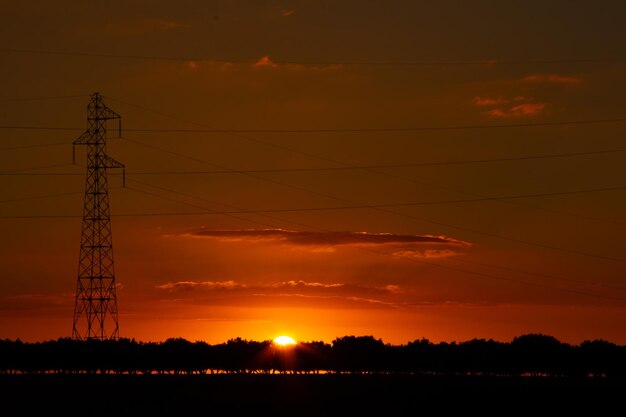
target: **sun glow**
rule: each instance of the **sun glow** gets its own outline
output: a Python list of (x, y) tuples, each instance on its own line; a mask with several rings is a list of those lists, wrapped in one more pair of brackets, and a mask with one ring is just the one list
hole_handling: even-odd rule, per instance
[(281, 346), (294, 345), (296, 344), (295, 340), (292, 338), (288, 336), (283, 335), (276, 337), (273, 341), (273, 342)]

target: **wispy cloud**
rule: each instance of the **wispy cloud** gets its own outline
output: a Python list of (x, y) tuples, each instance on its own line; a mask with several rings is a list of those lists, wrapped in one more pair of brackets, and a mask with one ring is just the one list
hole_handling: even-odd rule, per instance
[(396, 307), (407, 303), (400, 298), (409, 292), (397, 284), (390, 284), (382, 286), (369, 286), (341, 283), (328, 283), (298, 280), (252, 284), (248, 284), (232, 281), (186, 281), (170, 282), (156, 286), (157, 290), (168, 297), (177, 300), (186, 300), (191, 303), (210, 304), (231, 304), (244, 303), (248, 299), (269, 301), (271, 306), (275, 306), (275, 303), (271, 303), (271, 299), (279, 299), (284, 301), (289, 299), (298, 300), (306, 299), (313, 303), (329, 305), (345, 302), (349, 304), (374, 304), (381, 306)]
[(471, 104), (480, 110), (482, 115), (494, 118), (525, 118), (537, 116), (555, 108), (557, 100), (562, 100), (564, 94), (572, 90), (567, 87), (581, 84), (583, 79), (575, 76), (555, 73), (540, 73), (538, 74), (531, 74), (520, 77), (493, 80), (481, 82), (475, 85), (480, 93), (475, 95), (471, 100)]
[(548, 83), (557, 84), (576, 85), (582, 83), (582, 79), (573, 76), (556, 74), (533, 74), (521, 78), (521, 81), (525, 83)]
[(343, 66), (339, 64), (325, 64), (321, 65), (317, 64), (297, 63), (276, 63), (267, 55), (262, 57), (252, 64), (252, 68), (275, 69), (281, 69), (287, 71), (299, 71), (322, 72), (336, 71), (342, 68)]
[(388, 250), (388, 253), (404, 256), (411, 256), (421, 258), (438, 258), (456, 255), (460, 249), (470, 247), (469, 243), (442, 236), (420, 235), (403, 235), (387, 233), (349, 232), (323, 232), (297, 231), (278, 229), (217, 230), (205, 229), (200, 229), (183, 235), (188, 237), (212, 239), (222, 242), (234, 242), (283, 245), (298, 248), (304, 248), (311, 252), (318, 253), (331, 253), (341, 247), (375, 247)]
[(294, 280), (249, 284), (233, 281), (189, 281), (171, 282), (156, 286), (157, 293), (155, 296), (162, 302), (170, 302), (201, 306), (240, 306), (269, 308), (284, 307), (311, 307), (327, 309), (393, 309), (416, 308), (427, 306), (488, 305), (493, 304), (478, 297), (478, 301), (472, 297), (450, 298), (450, 295), (436, 294), (396, 284), (363, 284)]
[(243, 284), (237, 283), (234, 281), (231, 280), (227, 281), (185, 281), (171, 282), (157, 286), (158, 289), (165, 290), (171, 292), (200, 290), (229, 290), (243, 288), (247, 287)]
[(542, 113), (546, 108), (546, 103), (537, 102), (533, 99), (525, 96), (518, 95), (509, 98), (484, 96), (477, 96), (471, 101), (475, 106), (485, 109), (482, 113), (487, 116), (495, 118), (506, 118), (529, 117), (536, 116)]
[(280, 15), (283, 17), (288, 17), (294, 15), (296, 12), (296, 10), (291, 9), (281, 10)]
[(421, 235), (403, 235), (388, 233), (346, 232), (320, 232), (298, 231), (279, 229), (255, 229), (223, 230), (200, 229), (185, 235), (189, 236), (211, 238), (226, 241), (275, 241), (298, 245), (321, 245), (325, 246), (348, 245), (377, 245), (395, 243), (428, 244), (448, 244), (460, 246), (468, 246), (468, 243), (443, 236)]
[(546, 105), (543, 103), (522, 103), (524, 104), (515, 105), (511, 107), (501, 108), (495, 108), (484, 112), (484, 114), (491, 117), (502, 118), (530, 117), (535, 116), (541, 113), (545, 110)]
[(507, 104), (511, 101), (510, 100), (502, 98), (489, 97), (485, 96), (475, 96), (472, 101), (474, 105), (481, 107), (489, 106), (493, 106)]
[(296, 75), (302, 73), (331, 73), (342, 69), (344, 65), (338, 64), (315, 64), (303, 62), (299, 63), (291, 62), (287, 63), (283, 62), (274, 62), (267, 54), (258, 59), (251, 61), (243, 60), (233, 61), (214, 59), (191, 59), (175, 64), (177, 68), (181, 67), (187, 71), (196, 72), (202, 71), (209, 72), (223, 72), (229, 74), (244, 74), (248, 71), (252, 70), (258, 73), (277, 74), (291, 74)]
[(404, 251), (400, 251), (394, 252), (394, 255), (399, 256), (405, 257), (409, 257), (421, 259), (425, 259), (444, 258), (454, 256), (458, 254), (458, 251), (454, 251), (449, 249), (442, 249), (444, 250), (436, 249), (427, 249), (422, 251), (416, 250)]

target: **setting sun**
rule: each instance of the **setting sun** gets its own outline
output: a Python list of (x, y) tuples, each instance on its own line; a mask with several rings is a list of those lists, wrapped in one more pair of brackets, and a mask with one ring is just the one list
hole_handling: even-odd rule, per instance
[(279, 336), (274, 339), (273, 342), (279, 345), (284, 346), (291, 345), (295, 345), (296, 343), (294, 339), (288, 336)]

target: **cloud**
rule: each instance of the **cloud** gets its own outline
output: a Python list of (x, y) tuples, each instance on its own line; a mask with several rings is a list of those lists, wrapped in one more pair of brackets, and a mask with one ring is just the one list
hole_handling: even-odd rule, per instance
[(271, 59), (267, 56), (263, 56), (257, 61), (253, 64), (251, 65), (255, 68), (276, 68), (279, 66), (278, 65), (271, 61)]
[(520, 95), (509, 98), (497, 98), (486, 96), (475, 96), (472, 102), (476, 107), (491, 108), (482, 112), (484, 115), (495, 118), (505, 118), (528, 117), (535, 116), (543, 112), (546, 107), (545, 103), (536, 102), (531, 98)]
[(564, 75), (554, 74), (532, 74), (522, 78), (521, 81), (525, 83), (550, 83), (555, 84), (576, 85), (581, 83), (582, 79), (576, 77)]
[(202, 70), (209, 71), (216, 71), (220, 72), (225, 71), (236, 68), (239, 65), (229, 61), (213, 60), (188, 60), (182, 63), (182, 64), (185, 69), (195, 72)]
[(229, 290), (243, 288), (247, 287), (243, 284), (239, 284), (231, 280), (229, 281), (200, 281), (202, 282), (194, 281), (184, 281), (172, 282), (157, 286), (158, 289), (166, 290), (171, 292), (184, 291), (190, 291), (199, 289), (206, 290)]
[(171, 282), (156, 286), (159, 302), (173, 302), (196, 306), (236, 306), (270, 308), (285, 307), (335, 309), (407, 309), (428, 306), (491, 305), (491, 303), (480, 299), (476, 300), (462, 296), (458, 299), (444, 294), (436, 295), (423, 290), (392, 284), (374, 285), (332, 282), (328, 283), (298, 280), (250, 284), (231, 281), (189, 281)]
[(402, 235), (387, 233), (347, 232), (320, 232), (298, 231), (279, 229), (258, 229), (224, 230), (201, 229), (186, 235), (190, 236), (210, 238), (225, 241), (273, 241), (298, 245), (317, 245), (328, 246), (351, 245), (379, 245), (400, 243), (405, 244), (447, 244), (467, 247), (468, 243), (443, 236), (419, 235)]
[(504, 118), (527, 117), (535, 116), (541, 113), (545, 110), (546, 105), (543, 103), (525, 103), (517, 105), (507, 108), (495, 108), (484, 112), (484, 114), (491, 117), (500, 118)]
[(305, 289), (312, 292), (321, 292), (329, 290), (353, 290), (382, 292), (395, 293), (401, 292), (401, 287), (394, 284), (390, 284), (383, 287), (362, 287), (349, 284), (339, 283), (326, 283), (311, 281), (296, 280), (284, 281), (250, 285), (230, 280), (227, 281), (184, 281), (170, 282), (156, 286), (157, 289), (177, 293), (191, 291), (210, 292), (224, 290), (236, 290), (253, 292), (261, 290), (277, 290), (289, 292), (294, 292)]
[(289, 71), (299, 71), (322, 72), (336, 71), (344, 67), (340, 64), (328, 64), (320, 65), (301, 63), (276, 63), (271, 60), (269, 56), (264, 56), (251, 65), (254, 68), (283, 69)]
[(342, 287), (346, 284), (333, 283), (327, 284), (316, 282), (306, 282), (301, 280), (297, 281), (290, 280), (292, 281), (282, 282), (277, 284), (273, 284), (270, 286), (277, 287), (282, 287), (286, 286), (293, 287), (303, 286), (305, 287), (328, 288), (337, 288)]
[(288, 17), (294, 15), (296, 12), (296, 10), (291, 10), (287, 9), (289, 10), (282, 10), (280, 13), (282, 17)]
[(538, 114), (542, 112), (545, 108), (545, 104), (541, 103), (526, 103), (522, 104), (509, 108), (509, 114), (513, 116), (533, 116)]
[[(574, 86), (582, 83), (583, 79), (573, 76), (554, 73), (542, 73), (538, 74), (532, 74), (521, 77), (492, 80), (478, 83), (480, 94), (476, 94), (470, 102), (473, 106), (481, 109), (483, 115), (494, 118), (525, 118), (536, 116), (545, 112), (549, 102), (551, 110), (556, 106), (553, 102), (558, 99), (565, 92), (558, 86)], [(560, 95), (556, 95), (555, 87), (559, 90)], [(541, 97), (536, 100), (533, 96)]]
[(275, 307), (278, 302), (283, 306), (286, 302), (295, 301), (296, 306), (306, 300), (311, 304), (333, 307), (342, 307), (336, 303), (351, 304), (375, 304), (379, 306), (396, 307), (407, 303), (400, 298), (410, 292), (395, 284), (390, 284), (382, 286), (369, 286), (341, 283), (325, 283), (312, 281), (293, 280), (286, 281), (252, 284), (246, 284), (233, 281), (187, 281), (169, 282), (155, 287), (160, 293), (175, 300), (185, 300), (191, 303), (208, 304), (223, 304), (227, 305), (266, 302), (268, 306)]
[[(266, 55), (252, 62), (248, 62), (244, 60), (234, 62), (225, 60), (208, 59), (188, 60), (175, 64), (177, 69), (181, 67), (185, 70), (192, 72), (204, 71), (223, 72), (243, 74), (250, 70), (281, 70), (281, 74), (288, 73), (292, 74), (305, 73), (328, 73), (338, 71), (344, 67), (340, 64), (319, 64), (297, 63), (278, 63), (273, 61), (270, 57)], [(275, 73), (273, 71), (267, 73)]]
[(474, 105), (481, 107), (488, 106), (502, 105), (510, 102), (510, 100), (502, 98), (497, 98), (481, 96), (476, 96), (472, 101)]
[(423, 251), (414, 250), (412, 251), (398, 251), (393, 254), (397, 256), (418, 258), (419, 259), (430, 259), (443, 258), (457, 255), (459, 252), (446, 249), (441, 250), (433, 249), (427, 249)]
[(419, 235), (402, 235), (387, 233), (348, 232), (323, 232), (297, 231), (278, 229), (215, 230), (207, 229), (201, 229), (182, 235), (188, 237), (212, 239), (222, 242), (230, 242), (276, 244), (305, 249), (313, 253), (331, 253), (342, 247), (375, 247), (383, 249), (388, 249), (390, 254), (423, 258), (439, 258), (457, 255), (459, 249), (472, 246), (468, 243), (443, 236)]

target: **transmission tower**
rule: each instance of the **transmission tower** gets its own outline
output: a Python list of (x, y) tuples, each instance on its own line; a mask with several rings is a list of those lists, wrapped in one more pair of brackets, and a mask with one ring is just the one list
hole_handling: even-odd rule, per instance
[(77, 285), (75, 300), (72, 338), (77, 339), (118, 339), (119, 331), (110, 217), (109, 198), (107, 180), (107, 168), (124, 168), (123, 164), (106, 155), (106, 121), (118, 118), (120, 138), (121, 136), (121, 116), (110, 109), (104, 104), (100, 93), (93, 93), (88, 106), (88, 129), (72, 145), (87, 145), (87, 167)]

